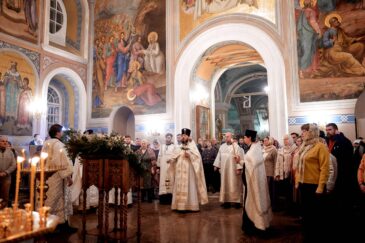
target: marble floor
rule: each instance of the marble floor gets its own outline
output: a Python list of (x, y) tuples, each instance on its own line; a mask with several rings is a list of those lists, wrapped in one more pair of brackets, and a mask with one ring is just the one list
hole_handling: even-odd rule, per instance
[[(218, 193), (209, 196), (209, 204), (202, 206), (200, 212), (190, 213), (180, 213), (171, 210), (169, 205), (160, 205), (157, 200), (152, 203), (142, 203), (142, 231), (141, 242), (152, 242), (173, 243), (185, 242), (214, 243), (255, 242), (293, 242), (297, 243), (302, 242), (301, 227), (297, 218), (289, 215), (283, 212), (274, 213), (272, 225), (264, 234), (253, 236), (249, 236), (244, 234), (241, 229), (241, 217), (242, 209), (231, 208), (227, 209), (221, 208), (218, 199)], [(80, 232), (71, 235), (63, 234), (53, 234), (47, 237), (47, 241), (52, 243), (65, 242), (82, 242)], [(132, 208), (128, 209), (129, 214), (128, 219), (128, 235), (133, 237), (136, 227), (136, 223), (135, 219), (137, 208), (135, 204)], [(87, 229), (95, 228), (97, 223), (97, 217), (96, 212), (90, 211), (87, 216)], [(70, 221), (72, 226), (81, 229), (81, 214), (74, 214)], [(96, 237), (90, 235), (86, 237), (86, 242), (98, 242)], [(128, 242), (137, 242), (137, 238), (131, 238)], [(112, 217), (110, 217), (110, 226), (112, 226)]]

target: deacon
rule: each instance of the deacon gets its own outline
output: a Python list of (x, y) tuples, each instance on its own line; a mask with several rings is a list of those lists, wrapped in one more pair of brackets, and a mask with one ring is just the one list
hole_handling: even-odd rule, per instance
[(226, 135), (225, 143), (221, 145), (214, 163), (215, 170), (220, 170), (221, 181), (220, 194), (219, 200), (222, 204), (223, 207), (230, 207), (233, 202), (236, 207), (240, 207), (240, 204), (242, 200), (242, 180), (241, 178), (242, 166), (240, 162), (244, 157), (244, 151), (238, 144), (233, 142), (232, 135), (229, 131)]
[(54, 173), (47, 181), (49, 188), (46, 194), (47, 198), (45, 201), (45, 206), (49, 206), (51, 214), (57, 215), (59, 218), (60, 228), (71, 232), (73, 229), (67, 224), (68, 216), (72, 215), (72, 209), (71, 194), (69, 188), (73, 183), (71, 177), (73, 171), (73, 167), (72, 162), (67, 156), (64, 144), (60, 139), (61, 139), (63, 133), (62, 126), (58, 124), (55, 124), (50, 127), (49, 131), (49, 135), (51, 139), (45, 141), (42, 152), (48, 152), (48, 157), (46, 161), (45, 168), (57, 168), (58, 172)]
[(191, 130), (183, 127), (181, 135), (181, 146), (175, 150), (173, 157), (170, 162), (171, 163), (170, 167), (171, 171), (174, 176), (172, 180), (174, 183), (173, 185), (172, 210), (191, 211), (199, 211), (199, 200), (202, 205), (208, 203), (208, 199), (202, 161), (200, 154), (194, 141), (189, 141)]
[(248, 149), (243, 160), (243, 171), (242, 175), (243, 187), (243, 218), (242, 229), (245, 233), (250, 234), (254, 233), (259, 230), (264, 230), (269, 227), (272, 218), (272, 214), (265, 170), (264, 160), (261, 145), (255, 142), (257, 132), (252, 130), (246, 130), (245, 132), (244, 141)]
[(173, 135), (171, 133), (167, 133), (165, 136), (165, 144), (162, 145), (159, 151), (157, 162), (157, 167), (159, 168), (160, 172), (159, 192), (159, 196), (160, 204), (171, 204), (172, 198), (172, 191), (171, 182), (170, 180), (171, 176), (166, 176), (169, 171), (170, 164), (168, 162), (172, 157), (174, 153), (175, 149), (175, 145), (172, 142)]

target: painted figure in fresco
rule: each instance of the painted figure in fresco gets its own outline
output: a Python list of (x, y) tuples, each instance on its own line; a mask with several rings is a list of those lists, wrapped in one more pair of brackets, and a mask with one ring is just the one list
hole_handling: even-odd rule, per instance
[(6, 109), (5, 111), (7, 119), (11, 118), (15, 120), (16, 120), (17, 116), (18, 102), (19, 93), (22, 86), (21, 81), (21, 77), (17, 69), (17, 62), (11, 61), (11, 66), (9, 70), (5, 73), (4, 77), (4, 81), (6, 93)]
[(117, 45), (117, 50), (116, 67), (115, 71), (116, 75), (116, 80), (115, 91), (117, 91), (117, 89), (121, 84), (121, 87), (125, 88), (126, 86), (128, 68), (130, 57), (129, 51), (130, 49), (130, 42), (128, 45), (127, 43), (124, 38), (125, 38), (125, 33), (121, 31), (119, 43)]
[(104, 49), (104, 55), (106, 63), (106, 71), (104, 83), (105, 90), (107, 90), (107, 87), (111, 85), (113, 83), (114, 73), (113, 66), (116, 58), (114, 42), (114, 36), (110, 36), (109, 38), (109, 42), (105, 44)]
[(365, 68), (362, 64), (364, 58), (365, 46), (361, 41), (365, 41), (365, 36), (357, 38), (349, 37), (341, 27), (341, 23), (342, 19), (340, 15), (333, 13), (327, 16), (324, 23), (330, 28), (323, 34), (323, 44), (324, 48), (323, 59), (317, 73), (315, 74), (332, 76), (332, 77), (345, 75), (346, 76), (365, 76)]
[(96, 97), (94, 103), (96, 108), (105, 106), (104, 105), (104, 88), (105, 90), (104, 83), (104, 78), (103, 80), (105, 69), (105, 62), (103, 56), (103, 49), (104, 47), (102, 42), (97, 39), (95, 42), (95, 49), (96, 47), (95, 54), (95, 77)]
[(4, 81), (2, 78), (2, 74), (0, 71), (0, 125), (2, 125), (5, 119), (5, 99), (6, 95)]
[(32, 35), (36, 35), (36, 33), (38, 26), (38, 20), (37, 11), (36, 0), (24, 0), (24, 11), (26, 22), (28, 26), (28, 33), (29, 31)]
[(140, 65), (138, 61), (134, 61), (136, 62), (133, 62), (130, 69), (131, 75), (130, 79), (130, 83), (133, 84), (134, 88), (130, 89), (127, 93), (127, 99), (131, 101), (136, 100), (134, 99), (139, 98), (134, 102), (137, 104), (145, 104), (149, 106), (153, 106), (161, 101), (161, 97), (160, 96), (157, 92), (155, 86), (151, 83), (145, 82), (143, 75), (139, 70), (140, 69)]
[(165, 61), (164, 55), (160, 49), (159, 44), (157, 41), (158, 39), (158, 34), (155, 32), (150, 32), (148, 35), (148, 40), (149, 44), (147, 49), (145, 51), (144, 49), (145, 59), (145, 67), (146, 71), (152, 72), (160, 74), (163, 74), (165, 70), (165, 65), (164, 61)]
[(194, 19), (198, 19), (199, 17), (205, 13), (211, 13), (209, 14), (220, 13), (226, 11), (237, 6), (241, 3), (242, 0), (197, 0), (195, 4)]
[(23, 86), (19, 96), (18, 110), (17, 123), (17, 127), (20, 128), (30, 128), (31, 123), (30, 116), (28, 109), (32, 99), (32, 91), (30, 87), (29, 86), (29, 79), (26, 77), (24, 77), (23, 82)]
[(143, 59), (144, 54), (144, 50), (145, 50), (141, 42), (142, 40), (142, 38), (139, 34), (137, 37), (137, 41), (132, 45), (131, 52), (131, 57), (130, 64), (131, 66), (132, 62), (137, 61), (140, 63), (142, 70), (144, 67), (144, 57)]
[(318, 66), (319, 58), (317, 52), (317, 41), (321, 36), (321, 30), (317, 21), (317, 13), (313, 8), (314, 0), (300, 0), (301, 11), (299, 17), (297, 24), (298, 38), (298, 57), (300, 72), (300, 77), (304, 78), (305, 74), (312, 73)]

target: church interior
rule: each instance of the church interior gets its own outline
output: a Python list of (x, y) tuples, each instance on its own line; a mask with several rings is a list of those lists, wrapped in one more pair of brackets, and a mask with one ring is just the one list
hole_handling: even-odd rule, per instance
[[(184, 128), (190, 128), (188, 135), (197, 144), (206, 148), (206, 143), (220, 145), (231, 133), (238, 142), (248, 135), (244, 132), (251, 129), (257, 133), (257, 141), (263, 141), (263, 153), (265, 158), (265, 138), (273, 140), (278, 152), (285, 147), (285, 137), (294, 134), (301, 137), (306, 124), (314, 124), (329, 137), (328, 124), (335, 124), (337, 133), (344, 135), (351, 144), (351, 162), (360, 148), (362, 156), (365, 151), (365, 1), (359, 0), (1, 0), (0, 6), (0, 137), (5, 137), (11, 143), (14, 153), (30, 159), (43, 148), (35, 138), (47, 143), (52, 125), (61, 124), (63, 131), (88, 131), (96, 136), (107, 136), (113, 133), (130, 137), (132, 144), (147, 143), (156, 153), (155, 161), (160, 157), (167, 134), (171, 134), (172, 144), (181, 144), (177, 135), (184, 134)], [(171, 205), (160, 204), (157, 184), (152, 202), (142, 193), (142, 205), (137, 204), (139, 194), (132, 190), (129, 194), (131, 202), (120, 211), (127, 214), (128, 229), (126, 234), (131, 242), (307, 242), (302, 233), (302, 212), (287, 201), (289, 196), (282, 192), (280, 183), (273, 210), (273, 218), (268, 229), (251, 234), (242, 229), (242, 192), (240, 206), (222, 207), (222, 189), (206, 184), (209, 203), (200, 207), (200, 211), (191, 213), (171, 211)], [(343, 210), (350, 216), (343, 217), (353, 229), (343, 238), (351, 242), (360, 242), (356, 230), (364, 226), (363, 220), (357, 221), (361, 214), (365, 217), (364, 198), (365, 188), (364, 179), (356, 179), (361, 158), (353, 166), (353, 180), (358, 188), (356, 203)], [(81, 205), (73, 205), (73, 215), (69, 216), (68, 224), (78, 230), (64, 233), (53, 232), (45, 236), (49, 242), (83, 242), (83, 211)], [(98, 206), (87, 206), (86, 221), (88, 229), (98, 229)], [(30, 186), (22, 181), (20, 185), (19, 201), (26, 204)], [(99, 238), (91, 233), (86, 235), (86, 242), (98, 242)], [(214, 158), (211, 163), (212, 179), (223, 180), (213, 169)], [(0, 242), (6, 241), (6, 230), (0, 226)], [(11, 183), (9, 207), (17, 189)], [(111, 204), (108, 213), (117, 212), (118, 205)], [(0, 173), (7, 175), (0, 157)], [(339, 176), (343, 160), (337, 158)], [(0, 224), (5, 221), (5, 213), (0, 212)], [(106, 242), (115, 240), (114, 236), (101, 238)], [(139, 226), (141, 235), (133, 236)], [(198, 147), (204, 164), (203, 150)], [(110, 227), (114, 223), (110, 215)], [(330, 153), (333, 148), (329, 141)], [(136, 216), (141, 212), (142, 218)]]

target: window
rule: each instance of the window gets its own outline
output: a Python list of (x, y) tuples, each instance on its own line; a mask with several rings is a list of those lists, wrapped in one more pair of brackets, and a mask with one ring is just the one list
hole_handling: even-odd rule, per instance
[(57, 90), (51, 87), (48, 88), (47, 103), (48, 110), (47, 115), (47, 124), (48, 130), (53, 124), (57, 123), (60, 124), (61, 122), (61, 109), (62, 107), (60, 95)]
[(63, 22), (63, 14), (62, 9), (60, 5), (57, 0), (51, 0), (50, 11), (50, 15), (49, 32), (53, 34), (57, 32), (62, 28)]
[(66, 37), (67, 15), (64, 4), (61, 0), (50, 0), (49, 19), (49, 25), (50, 41), (64, 46), (65, 44)]

